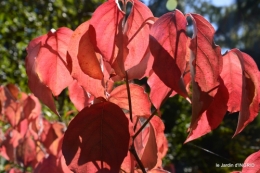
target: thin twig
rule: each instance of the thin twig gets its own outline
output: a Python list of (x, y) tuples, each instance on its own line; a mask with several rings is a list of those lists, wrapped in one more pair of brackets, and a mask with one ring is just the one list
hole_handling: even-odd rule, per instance
[(211, 154), (223, 159), (231, 163), (235, 164), (235, 162), (232, 162), (234, 161), (228, 159), (224, 157), (209, 150), (199, 146), (198, 146), (190, 143), (186, 144), (196, 148), (200, 149)]
[(144, 123), (138, 130), (134, 135), (133, 138), (134, 140), (138, 135), (145, 127), (150, 121), (157, 112), (157, 109), (155, 109), (152, 114)]
[(134, 144), (132, 144), (129, 150), (133, 155), (143, 173), (146, 173), (145, 167), (143, 165), (135, 149)]
[[(133, 122), (132, 113), (132, 109), (131, 96), (129, 84), (127, 71), (125, 71), (126, 81), (127, 92), (128, 98), (129, 110), (130, 118), (131, 122)], [(129, 150), (133, 155), (143, 173), (146, 173), (146, 171), (137, 153), (135, 149), (134, 143), (133, 143), (130, 148)], [(134, 141), (134, 138), (133, 139)]]
[[(145, 127), (147, 125), (157, 112), (157, 109), (155, 109), (152, 114), (144, 123), (140, 128), (135, 134), (133, 137), (134, 140), (138, 135)], [(165, 102), (171, 94), (173, 90), (171, 89), (166, 96), (162, 102), (163, 105)]]
[(134, 126), (134, 130), (135, 132), (140, 118), (139, 116), (138, 116)]
[(126, 79), (127, 94), (128, 96), (129, 110), (130, 118), (131, 122), (133, 122), (132, 113), (132, 107), (131, 96), (129, 84), (127, 71), (125, 71)]

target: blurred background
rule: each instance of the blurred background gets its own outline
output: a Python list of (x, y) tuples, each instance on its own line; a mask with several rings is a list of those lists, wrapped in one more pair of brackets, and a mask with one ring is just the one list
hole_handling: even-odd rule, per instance
[[(232, 138), (236, 128), (238, 114), (227, 114), (222, 123), (217, 129), (203, 137), (187, 144), (183, 144), (187, 136), (187, 128), (189, 125), (191, 114), (190, 106), (185, 99), (177, 96), (168, 100), (163, 106), (161, 112), (166, 127), (165, 132), (169, 141), (169, 150), (164, 162), (165, 168), (172, 172), (183, 173), (224, 173), (242, 169), (240, 168), (217, 168), (216, 163), (220, 164), (225, 163), (243, 163), (246, 157), (252, 153), (260, 150), (260, 115), (236, 137)], [(30, 40), (36, 37), (47, 33), (50, 29), (65, 26), (74, 30), (79, 24), (89, 19), (94, 10), (105, 0), (22, 0), (0, 0), (0, 86), (9, 83), (15, 83), (23, 92), (30, 92), (27, 86), (27, 78), (24, 65), (26, 54), (25, 50)], [(216, 31), (215, 38), (215, 42), (222, 47), (222, 53), (233, 48), (238, 48), (252, 56), (255, 60), (259, 68), (260, 62), (260, 0), (169, 0), (145, 0), (144, 2), (149, 6), (155, 16), (159, 17), (175, 7), (185, 13), (199, 13), (208, 19), (213, 25)], [(59, 111), (64, 117), (68, 110), (73, 109), (66, 97), (66, 91), (64, 91), (60, 97), (56, 99)], [(42, 113), (50, 119), (58, 118), (50, 112), (47, 108), (44, 108)], [(7, 163), (4, 159), (0, 157), (0, 172), (4, 172), (4, 168)]]

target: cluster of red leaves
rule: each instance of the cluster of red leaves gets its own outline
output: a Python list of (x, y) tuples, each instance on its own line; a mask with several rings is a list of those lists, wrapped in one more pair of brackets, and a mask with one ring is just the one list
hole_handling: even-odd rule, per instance
[[(66, 128), (64, 124), (56, 122), (51, 123), (45, 119), (43, 117), (41, 113), (41, 105), (39, 101), (35, 96), (26, 94), (22, 92), (13, 84), (11, 84), (4, 86), (0, 86), (0, 115), (1, 123), (8, 127), (4, 132), (2, 128), (0, 128), (0, 155), (11, 162), (21, 165), (25, 171), (27, 167), (32, 167), (37, 172), (41, 173), (50, 172), (61, 173), (65, 172), (67, 173), (71, 172), (67, 166), (61, 151), (61, 147), (64, 134)], [(16, 168), (6, 167), (6, 172), (19, 173), (22, 171)]]
[[(140, 161), (149, 172), (164, 172), (161, 168), (161, 160), (167, 149), (167, 142), (163, 133), (164, 127), (161, 119), (155, 115), (146, 126), (142, 124), (151, 117), (151, 102), (157, 110), (165, 99), (176, 94), (183, 96), (192, 103), (192, 115), (187, 142), (202, 136), (218, 127), (226, 113), (239, 112), (238, 126), (234, 135), (239, 133), (258, 115), (260, 97), (259, 84), (260, 80), (259, 71), (254, 61), (249, 55), (234, 49), (221, 56), (221, 48), (215, 45), (213, 39), (215, 30), (205, 18), (197, 14), (188, 14), (184, 15), (178, 10), (168, 13), (157, 19), (145, 5), (138, 0), (109, 0), (96, 9), (91, 19), (83, 23), (74, 31), (64, 27), (57, 30), (52, 30), (47, 34), (31, 41), (27, 49), (26, 66), (31, 91), (46, 105), (54, 112), (58, 114), (55, 107), (53, 96), (57, 96), (68, 86), (70, 99), (80, 112), (70, 123), (64, 137), (62, 149), (68, 167), (75, 172), (124, 172), (143, 171)], [(149, 96), (145, 93), (144, 88), (138, 85), (128, 83), (135, 79), (147, 77), (151, 92)], [(190, 39), (186, 33), (187, 17), (192, 19), (194, 27), (194, 35)], [(127, 2), (132, 4), (130, 13), (126, 18), (125, 10)], [(126, 80), (126, 84), (115, 87), (116, 83)]]

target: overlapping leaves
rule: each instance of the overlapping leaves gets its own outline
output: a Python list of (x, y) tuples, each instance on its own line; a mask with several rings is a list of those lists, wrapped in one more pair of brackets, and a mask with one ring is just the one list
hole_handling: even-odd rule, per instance
[[(151, 116), (151, 106), (150, 99), (155, 108), (159, 109), (161, 105), (168, 97), (179, 94), (192, 102), (192, 117), (186, 142), (196, 139), (218, 127), (227, 112), (233, 113), (239, 111), (239, 119), (235, 135), (241, 132), (257, 115), (259, 111), (259, 71), (251, 56), (234, 49), (222, 56), (220, 47), (214, 44), (214, 28), (206, 19), (197, 14), (190, 14), (184, 15), (178, 10), (166, 14), (156, 20), (148, 8), (138, 0), (109, 0), (96, 9), (91, 19), (81, 24), (74, 32), (66, 28), (61, 28), (31, 41), (27, 49), (26, 67), (31, 91), (45, 104), (58, 115), (52, 95), (57, 96), (68, 86), (70, 99), (80, 112), (71, 122), (65, 136), (56, 133), (54, 125), (44, 121), (46, 127), (39, 139), (48, 149), (51, 156), (40, 164), (37, 169), (44, 170), (44, 165), (54, 160), (61, 166), (63, 157), (58, 154), (63, 139), (63, 154), (70, 169), (75, 172), (117, 172), (121, 169), (130, 172), (139, 172), (138, 168), (142, 169), (139, 161), (151, 172), (163, 172), (161, 160), (167, 149), (167, 141), (163, 134), (164, 127), (160, 118), (156, 116), (151, 119), (147, 126), (143, 126), (144, 122)], [(25, 126), (27, 122), (20, 123), (23, 119), (19, 113), (22, 106), (16, 103), (16, 90), (14, 89), (10, 97), (2, 97), (7, 107), (2, 108), (13, 127), (18, 125)], [(31, 112), (40, 109), (33, 105), (35, 98), (31, 95), (24, 103), (24, 110), (32, 120), (37, 117)], [(147, 76), (151, 91), (149, 96), (144, 92), (144, 88), (135, 84), (128, 84), (133, 79), (140, 79)], [(192, 18), (194, 29), (193, 37), (189, 38), (186, 33), (187, 17)], [(36, 148), (28, 137), (23, 140), (25, 148), (29, 146)], [(28, 164), (32, 161), (29, 153), (27, 157), (20, 157), (24, 164)], [(130, 13), (126, 15), (126, 6), (131, 3)], [(28, 132), (20, 131), (21, 135), (26, 136)], [(18, 135), (13, 145), (17, 146)], [(30, 135), (37, 138), (33, 130)], [(124, 84), (117, 86), (118, 82)], [(124, 80), (128, 80), (125, 85)], [(9, 146), (5, 148), (7, 152)]]
[[(24, 166), (24, 168), (31, 167), (38, 172), (42, 173), (46, 171), (42, 167), (48, 159), (50, 165), (55, 165), (55, 170), (61, 170), (58, 172), (70, 172), (62, 159), (61, 150), (61, 144), (65, 127), (64, 123), (51, 123), (43, 118), (41, 114), (41, 106), (39, 100), (35, 96), (26, 94), (22, 92), (21, 93), (15, 85), (9, 84), (6, 86), (0, 86), (0, 103), (2, 107), (2, 111), (0, 114), (1, 120), (8, 128), (1, 127), (0, 134), (0, 155), (11, 162), (17, 163)], [(7, 166), (6, 172), (13, 172), (11, 171), (20, 172), (14, 168), (9, 170)], [(2, 130), (5, 130), (4, 134)]]

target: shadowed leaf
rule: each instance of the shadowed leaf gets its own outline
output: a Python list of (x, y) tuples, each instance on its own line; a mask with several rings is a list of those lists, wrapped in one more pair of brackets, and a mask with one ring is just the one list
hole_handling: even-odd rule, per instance
[(217, 93), (213, 99), (213, 100), (207, 109), (202, 114), (197, 120), (198, 121), (191, 122), (190, 128), (190, 132), (185, 142), (185, 143), (198, 138), (210, 132), (219, 126), (223, 119), (226, 114), (228, 107), (227, 108), (228, 98), (228, 91), (226, 87), (225, 87), (223, 82), (221, 79), (221, 83), (217, 92)]
[[(174, 12), (170, 12), (164, 15), (157, 20), (151, 28), (150, 35), (150, 50), (154, 57), (154, 61), (153, 68), (154, 71), (160, 79), (162, 81), (166, 84), (165, 85), (174, 90), (179, 94), (187, 98), (187, 92), (183, 83), (182, 78), (181, 78), (184, 72), (186, 65), (186, 60), (185, 58), (187, 49), (186, 44), (187, 41), (186, 30), (187, 21), (183, 14), (180, 11), (176, 10)], [(164, 34), (161, 34), (163, 30)]]
[(172, 89), (165, 85), (155, 73), (151, 73), (153, 74), (149, 77), (147, 82), (151, 89), (150, 95), (150, 99), (153, 104), (157, 110), (158, 109), (159, 109), (161, 105), (163, 100), (168, 98), (165, 97), (170, 95), (169, 94), (170, 90), (172, 92), (172, 96), (173, 96), (177, 93), (174, 91), (172, 91)]
[(119, 172), (120, 166), (127, 154), (129, 145), (130, 138), (129, 129), (129, 121), (121, 109), (116, 105), (112, 103), (104, 101), (85, 108), (71, 121), (65, 134), (62, 149), (63, 154), (65, 158), (67, 164), (72, 171), (77, 172)]

